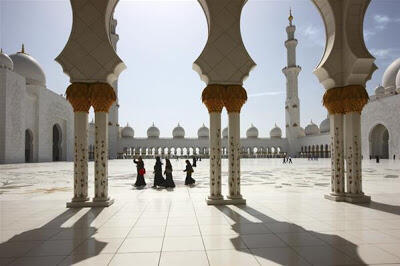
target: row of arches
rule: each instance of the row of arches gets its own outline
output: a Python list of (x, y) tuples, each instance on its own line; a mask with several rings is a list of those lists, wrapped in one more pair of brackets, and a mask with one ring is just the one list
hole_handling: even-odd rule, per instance
[(303, 158), (330, 158), (331, 154), (330, 147), (330, 145), (326, 144), (325, 145), (323, 144), (317, 145), (319, 144), (313, 144), (315, 145), (301, 146), (300, 157)]
[[(52, 128), (52, 161), (61, 161), (62, 159), (62, 132), (61, 128), (58, 124), (54, 124)], [(27, 163), (34, 162), (34, 142), (35, 140), (33, 132), (31, 129), (26, 129), (25, 132), (25, 162)]]
[[(164, 155), (173, 156), (194, 156), (209, 157), (209, 147), (125, 147), (123, 150), (123, 158), (131, 158), (135, 156), (150, 157), (159, 155), (164, 156)], [(266, 157), (280, 157), (286, 154), (282, 151), (281, 147), (241, 147), (241, 156), (245, 158), (253, 157), (257, 157), (261, 158)], [(221, 147), (221, 154), (224, 158), (228, 156), (228, 147)], [(93, 160), (94, 149), (94, 145), (89, 145), (89, 158)]]

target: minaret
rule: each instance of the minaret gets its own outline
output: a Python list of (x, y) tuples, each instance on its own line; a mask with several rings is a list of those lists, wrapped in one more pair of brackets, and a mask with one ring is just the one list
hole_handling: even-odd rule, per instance
[[(118, 112), (119, 106), (118, 101), (118, 79), (112, 85), (117, 96), (117, 100), (114, 102), (109, 111), (109, 158), (114, 159), (117, 157), (118, 147), (119, 125), (118, 118)], [(114, 49), (117, 50), (117, 44), (119, 37), (116, 32), (117, 20), (113, 18), (110, 21), (110, 37), (111, 43)]]
[(299, 136), (300, 130), (300, 108), (298, 94), (298, 75), (301, 71), (301, 67), (296, 64), (296, 48), (298, 41), (294, 38), (294, 34), (296, 29), (295, 25), (292, 24), (293, 18), (292, 14), (290, 9), (289, 26), (286, 27), (288, 38), (285, 42), (285, 45), (287, 49), (287, 66), (284, 68), (282, 70), (285, 75), (287, 80), (286, 85), (286, 98), (285, 107), (286, 129), (286, 137), (289, 142), (290, 149), (289, 153), (293, 155), (297, 149), (294, 146), (296, 142), (296, 138)]

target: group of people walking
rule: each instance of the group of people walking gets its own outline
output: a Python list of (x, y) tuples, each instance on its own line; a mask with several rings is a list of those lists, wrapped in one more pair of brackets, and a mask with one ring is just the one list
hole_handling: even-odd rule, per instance
[[(165, 169), (163, 173), (162, 168), (163, 162), (162, 164), (161, 159), (158, 155), (156, 158), (156, 162), (154, 166), (154, 177), (153, 188), (174, 188), (175, 186), (172, 173), (173, 172), (173, 168), (169, 159), (167, 157), (165, 160)], [(137, 157), (139, 158), (132, 161), (136, 164), (137, 170), (137, 177), (136, 181), (134, 185), (136, 187), (142, 187), (146, 186), (146, 184), (144, 176), (146, 172), (144, 164), (142, 157)], [(192, 174), (194, 171), (192, 165), (189, 160), (186, 160), (186, 167), (184, 172), (186, 172), (185, 185), (193, 185), (196, 181), (192, 178)], [(163, 175), (163, 174), (165, 175), (165, 180)]]

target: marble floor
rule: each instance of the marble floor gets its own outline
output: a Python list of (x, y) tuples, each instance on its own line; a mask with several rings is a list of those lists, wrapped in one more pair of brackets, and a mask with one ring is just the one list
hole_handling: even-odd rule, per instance
[[(72, 197), (72, 163), (63, 162), (51, 163), (0, 165), (0, 265), (192, 265), (214, 265), (218, 266), (257, 265), (400, 265), (400, 161), (381, 161), (380, 165), (368, 160), (363, 161), (363, 188), (366, 194), (372, 196), (372, 204), (360, 205), (334, 202), (324, 199), (323, 195), (329, 192), (330, 160), (309, 161), (305, 159), (295, 159), (293, 165), (283, 165), (279, 159), (242, 159), (242, 193), (247, 201), (247, 206), (207, 206), (204, 201), (208, 193), (208, 160), (199, 161), (194, 174), (197, 186), (190, 188), (184, 186), (184, 160), (172, 161), (176, 186), (175, 190), (133, 189), (135, 167), (130, 160), (111, 160), (109, 166), (109, 192), (116, 202), (109, 208), (66, 209), (65, 204)], [(93, 195), (93, 163), (90, 164), (90, 194)], [(154, 162), (146, 159), (145, 164), (149, 174)], [(152, 180), (151, 176), (147, 176), (148, 188)], [(227, 194), (227, 188), (224, 184), (222, 193)], [(222, 168), (228, 170), (225, 159)], [(226, 185), (226, 171), (223, 178)]]

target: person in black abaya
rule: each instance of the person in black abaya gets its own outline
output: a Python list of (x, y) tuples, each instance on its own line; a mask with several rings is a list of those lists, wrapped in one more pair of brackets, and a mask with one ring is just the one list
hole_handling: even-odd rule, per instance
[(163, 187), (165, 182), (165, 180), (162, 174), (162, 164), (161, 160), (159, 156), (157, 156), (156, 159), (156, 163), (154, 167), (154, 181), (153, 188), (157, 188), (159, 186)]
[(185, 172), (186, 172), (185, 186), (186, 185), (191, 185), (195, 183), (195, 181), (192, 177), (192, 174), (194, 171), (192, 167), (192, 165), (191, 165), (189, 160), (186, 160), (186, 167), (184, 171)]
[(196, 164), (197, 160), (196, 157), (193, 157), (193, 162), (192, 167), (196, 167), (198, 165)]
[(137, 171), (137, 177), (136, 181), (134, 185), (136, 187), (142, 187), (146, 186), (146, 183), (144, 177), (145, 172), (144, 163), (142, 159), (143, 158), (139, 156), (137, 161), (135, 158), (133, 161), (136, 165)]
[(165, 185), (163, 185), (167, 188), (175, 188), (175, 184), (173, 180), (172, 171), (173, 171), (171, 163), (169, 159), (166, 159), (166, 164), (164, 173), (166, 176)]

